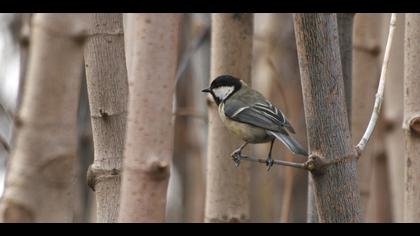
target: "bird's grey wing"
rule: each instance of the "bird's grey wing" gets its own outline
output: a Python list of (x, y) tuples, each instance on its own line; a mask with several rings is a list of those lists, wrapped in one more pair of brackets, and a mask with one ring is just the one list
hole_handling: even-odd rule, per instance
[(264, 102), (254, 103), (253, 108), (258, 110), (262, 112), (267, 116), (268, 116), (275, 122), (281, 125), (281, 126), (286, 127), (288, 131), (294, 134), (295, 132), (293, 128), (289, 122), (284, 114), (276, 107), (272, 105), (269, 101), (265, 100)]
[(283, 128), (285, 125), (285, 118), (281, 115), (274, 115), (275, 111), (271, 111), (267, 106), (263, 105), (263, 103), (257, 103), (250, 105), (246, 104), (240, 100), (228, 100), (224, 107), (224, 112), (227, 117), (231, 119), (236, 121), (253, 125), (262, 128), (278, 132), (285, 132)]

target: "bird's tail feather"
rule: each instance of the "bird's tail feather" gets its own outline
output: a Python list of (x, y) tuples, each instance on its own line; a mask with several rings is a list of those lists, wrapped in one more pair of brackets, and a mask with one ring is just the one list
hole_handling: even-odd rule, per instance
[(298, 155), (302, 155), (306, 157), (308, 156), (308, 154), (306, 150), (292, 137), (287, 134), (282, 133), (278, 132), (268, 131), (268, 133), (269, 133), (278, 139), (289, 148), (289, 150)]

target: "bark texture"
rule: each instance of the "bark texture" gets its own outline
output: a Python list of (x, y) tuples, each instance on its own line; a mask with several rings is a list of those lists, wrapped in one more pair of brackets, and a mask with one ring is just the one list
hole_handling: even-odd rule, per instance
[(128, 72), (129, 89), (128, 110), (127, 130), (124, 154), (121, 193), (121, 202), (119, 218), (119, 222), (163, 222), (165, 218), (165, 207), (170, 165), (173, 153), (174, 120), (172, 113), (172, 109), (177, 59), (178, 37), (181, 14), (128, 14), (128, 30), (133, 37), (130, 51), (132, 52), (131, 65)]
[(71, 222), (73, 218), (72, 194), (75, 179), (73, 175), (73, 166), (77, 150), (77, 110), (79, 97), (81, 72), (83, 56), (83, 42), (87, 27), (85, 15), (81, 14), (37, 14), (33, 17), (29, 66), (21, 104), (16, 121), (17, 134), (15, 146), (9, 166), (5, 192), (1, 202), (0, 217), (5, 222)]
[[(353, 21), (354, 13), (337, 13), (337, 21), (339, 36), (340, 55), (343, 75), (345, 95), (346, 106), (348, 119), (349, 123), (350, 130), (352, 125), (351, 119), (352, 111), (352, 50), (353, 28)], [(313, 181), (309, 173), (308, 182), (308, 194), (307, 223), (318, 223), (319, 221), (317, 212), (313, 187)]]
[[(240, 140), (234, 138), (226, 129), (220, 119), (218, 114), (217, 107), (214, 103), (209, 103), (208, 149), (207, 162), (207, 177), (205, 211), (205, 222), (241, 222), (246, 221), (249, 217), (250, 206), (249, 197), (249, 163), (243, 161), (240, 166), (236, 168), (230, 155), (240, 144)], [(250, 84), (252, 46), (253, 24), (253, 14), (245, 13), (218, 13), (212, 15), (211, 58), (211, 80), (222, 74), (229, 74), (242, 79)]]
[(118, 218), (120, 186), (120, 174), (124, 145), (126, 122), (126, 112), (128, 92), (127, 72), (125, 63), (123, 29), (122, 22), (122, 14), (100, 13), (102, 14), (89, 14), (89, 37), (86, 44), (85, 53), (85, 66), (89, 100), (94, 146), (94, 162), (90, 167), (88, 173), (88, 183), (96, 193), (97, 213), (97, 222), (116, 222)]
[[(344, 83), (345, 97), (347, 113), (349, 124), (350, 130), (352, 125), (351, 119), (352, 109), (352, 53), (353, 23), (353, 19), (354, 13), (337, 13), (337, 21), (339, 37), (340, 54), (342, 69)], [(313, 182), (309, 173), (308, 196), (307, 222), (311, 223), (315, 223), (319, 222), (316, 206), (314, 193), (313, 190)]]
[(342, 160), (313, 173), (315, 197), (320, 222), (361, 222), (360, 197), (357, 181), (357, 164), (355, 156), (355, 151), (352, 146), (345, 102), (344, 86), (339, 47), (336, 14), (295, 14), (294, 19), (300, 71), (302, 82), (303, 97), (305, 112), (310, 153), (325, 161)]
[(342, 67), (344, 84), (345, 92), (345, 97), (347, 112), (349, 122), (349, 126), (351, 130), (351, 126), (352, 98), (352, 51), (353, 21), (354, 13), (337, 13), (337, 21), (339, 37), (340, 55)]
[(404, 121), (403, 126), (405, 134), (406, 146), (406, 156), (405, 160), (406, 170), (405, 170), (404, 221), (413, 223), (416, 222), (420, 222), (420, 185), (419, 187), (420, 172), (420, 103), (419, 99), (420, 95), (420, 46), (417, 41), (420, 37), (420, 15), (415, 13), (406, 13), (405, 27), (404, 63)]

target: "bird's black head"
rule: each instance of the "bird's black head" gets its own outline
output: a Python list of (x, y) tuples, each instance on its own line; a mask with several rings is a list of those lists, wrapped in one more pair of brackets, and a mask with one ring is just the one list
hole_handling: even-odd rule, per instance
[(217, 77), (217, 78), (213, 80), (209, 88), (203, 89), (202, 92), (206, 92), (210, 93), (218, 106), (220, 104), (220, 102), (224, 101), (236, 92), (241, 88), (242, 84), (240, 80), (230, 75), (222, 75)]

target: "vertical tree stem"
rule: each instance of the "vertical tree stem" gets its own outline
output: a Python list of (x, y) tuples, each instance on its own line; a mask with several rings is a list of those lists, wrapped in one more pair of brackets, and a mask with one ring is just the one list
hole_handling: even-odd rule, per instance
[(419, 26), (420, 22), (420, 15), (416, 13), (406, 13), (405, 31), (404, 64), (404, 120), (403, 127), (405, 131), (406, 147), (406, 151), (405, 194), (404, 218), (405, 222), (420, 222), (420, 188), (419, 186), (420, 172), (420, 103), (419, 99), (420, 95), (420, 45), (417, 43), (420, 36), (420, 30)]
[[(336, 14), (295, 14), (294, 19), (299, 62), (301, 76), (309, 145), (312, 153), (327, 161), (339, 159), (355, 155), (352, 145), (345, 103), (344, 84), (342, 76), (342, 71), (339, 47)], [(320, 173), (311, 173), (314, 181), (315, 198), (320, 222), (361, 222), (359, 191), (357, 185), (356, 158), (352, 158), (328, 166)]]
[(89, 14), (89, 37), (87, 41), (85, 52), (85, 63), (92, 127), (94, 146), (94, 163), (89, 167), (88, 179), (90, 186), (95, 190), (97, 206), (97, 222), (116, 222), (118, 217), (119, 205), (120, 183), (120, 173), (124, 144), (126, 120), (126, 111), (128, 91), (127, 73), (126, 68), (124, 50), (124, 43), (122, 21), (122, 14), (99, 13), (101, 14)]
[(173, 153), (173, 145), (174, 123), (172, 112), (175, 76), (176, 72), (179, 25), (182, 14), (167, 14), (151, 13), (147, 14), (131, 14), (127, 16), (129, 30), (133, 42), (128, 44), (131, 55), (131, 64), (128, 68), (129, 93), (128, 108), (127, 130), (124, 154), (121, 190), (121, 200), (119, 222), (163, 222), (165, 218), (166, 195), (169, 177), (169, 167)]
[[(209, 104), (209, 115), (207, 169), (207, 182), (205, 210), (205, 222), (239, 222), (247, 220), (249, 217), (250, 206), (249, 195), (249, 163), (245, 162), (238, 168), (236, 168), (229, 154), (240, 145), (240, 141), (235, 139), (226, 129), (220, 119), (218, 114), (216, 104)], [(229, 74), (242, 79), (248, 83), (250, 82), (253, 26), (253, 14), (227, 13), (218, 13), (212, 15), (211, 60), (211, 79), (223, 74)]]
[(11, 160), (9, 164), (5, 192), (1, 202), (0, 217), (5, 222), (71, 222), (73, 218), (73, 202), (72, 198), (74, 178), (73, 165), (77, 150), (77, 111), (80, 88), (83, 53), (83, 43), (87, 27), (87, 21), (84, 14), (37, 14), (33, 17), (29, 65), (22, 100), (16, 120), (17, 137)]

